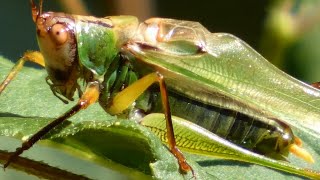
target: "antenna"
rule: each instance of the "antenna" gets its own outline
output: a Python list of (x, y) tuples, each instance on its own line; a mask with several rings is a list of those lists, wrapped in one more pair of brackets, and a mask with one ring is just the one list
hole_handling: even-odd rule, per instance
[(42, 14), (42, 8), (43, 0), (40, 0), (39, 5), (39, 10), (35, 4), (34, 0), (30, 0), (30, 4), (31, 8), (32, 16), (33, 21), (36, 22), (37, 18)]

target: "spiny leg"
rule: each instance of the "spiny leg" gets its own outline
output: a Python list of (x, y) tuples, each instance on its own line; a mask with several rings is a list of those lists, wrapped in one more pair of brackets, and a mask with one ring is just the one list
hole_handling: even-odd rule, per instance
[(169, 106), (167, 89), (165, 83), (163, 76), (159, 73), (152, 73), (143, 77), (132, 84), (120, 92), (113, 98), (112, 103), (108, 109), (108, 112), (112, 114), (118, 114), (129, 107), (144, 91), (154, 83), (158, 82), (160, 86), (160, 90), (162, 101), (163, 108), (165, 116), (166, 121), (167, 135), (169, 147), (170, 150), (178, 160), (180, 168), (183, 172), (187, 172), (191, 170), (194, 176), (194, 172), (191, 166), (187, 162), (181, 151), (177, 148), (174, 133), (171, 116), (170, 106)]
[(7, 162), (5, 163), (3, 168), (4, 168), (8, 167), (11, 162), (15, 160), (15, 158), (19, 156), (21, 154), (26, 150), (30, 148), (45, 135), (51, 130), (60, 124), (64, 121), (80, 111), (81, 109), (85, 109), (86, 108), (90, 105), (96, 102), (98, 98), (100, 93), (99, 90), (99, 83), (97, 82), (90, 82), (87, 87), (84, 93), (79, 100), (77, 104), (68, 111), (58, 118), (54, 120), (50, 123), (44, 127), (22, 144), (22, 146), (16, 149), (17, 150), (11, 154)]
[(42, 66), (45, 67), (44, 59), (41, 53), (37, 51), (27, 51), (23, 56), (23, 57), (18, 60), (18, 61), (11, 70), (5, 79), (0, 85), (0, 95), (2, 92), (12, 80), (22, 68), (25, 62), (28, 61), (33, 62)]
[(175, 156), (178, 160), (180, 167), (180, 168), (183, 172), (192, 171), (193, 177), (195, 177), (194, 172), (190, 165), (187, 163), (185, 158), (181, 151), (177, 148), (174, 133), (173, 126), (172, 122), (171, 113), (170, 107), (168, 99), (168, 94), (165, 82), (162, 75), (158, 74), (158, 81), (160, 86), (160, 90), (162, 102), (163, 109), (165, 114), (166, 123), (167, 135), (169, 146), (169, 147), (171, 151)]

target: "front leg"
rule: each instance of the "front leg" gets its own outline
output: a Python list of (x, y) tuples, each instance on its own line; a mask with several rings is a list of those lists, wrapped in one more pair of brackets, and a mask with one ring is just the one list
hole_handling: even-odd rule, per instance
[(100, 92), (99, 85), (100, 84), (96, 81), (89, 83), (85, 91), (81, 97), (76, 105), (74, 106), (68, 111), (41, 129), (35, 134), (22, 144), (22, 146), (16, 149), (16, 151), (11, 154), (8, 160), (4, 165), (3, 168), (5, 168), (21, 154), (26, 150), (30, 148), (44, 136), (53, 129), (57, 126), (59, 125), (67, 119), (79, 112), (80, 110), (85, 109), (90, 105), (96, 102), (98, 99)]
[(0, 95), (7, 86), (15, 77), (17, 74), (22, 68), (25, 62), (27, 61), (35, 63), (43, 67), (45, 67), (45, 64), (44, 59), (41, 53), (37, 51), (28, 51), (23, 55), (24, 56), (20, 58), (15, 65), (11, 70), (5, 79), (0, 85)]

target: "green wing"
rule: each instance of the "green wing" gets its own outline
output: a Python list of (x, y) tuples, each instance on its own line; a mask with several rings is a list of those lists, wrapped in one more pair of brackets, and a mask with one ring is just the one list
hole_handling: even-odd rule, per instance
[(229, 34), (221, 33), (210, 33), (200, 24), (195, 22), (174, 20), (170, 19), (150, 19), (140, 25), (137, 37), (124, 47), (123, 51), (134, 56), (136, 65), (143, 74), (147, 70), (157, 71), (163, 74), (169, 87), (181, 94), (200, 102), (238, 111), (258, 118), (267, 121), (270, 119), (278, 119), (292, 126), (300, 129), (317, 138), (320, 138), (320, 91), (304, 83), (297, 80), (278, 69), (260, 55), (244, 42), (238, 38)]

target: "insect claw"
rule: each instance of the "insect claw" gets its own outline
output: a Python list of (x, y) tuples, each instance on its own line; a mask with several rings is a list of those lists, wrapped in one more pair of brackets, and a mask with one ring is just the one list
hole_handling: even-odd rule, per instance
[[(69, 102), (61, 97), (54, 91), (52, 91), (54, 95), (55, 96), (64, 103), (66, 104), (70, 103)], [(73, 100), (74, 99), (70, 100), (73, 101)]]
[(81, 97), (83, 94), (83, 93), (79, 85), (77, 85), (78, 95), (80, 99)]
[(193, 169), (191, 169), (192, 176), (191, 179), (195, 179), (196, 180), (197, 178)]
[(67, 104), (70, 103), (66, 100), (62, 99), (62, 98), (57, 96), (63, 103)]
[(3, 166), (4, 171), (8, 166), (9, 166), (13, 159), (14, 159), (12, 155), (10, 155), (8, 160), (7, 161)]

